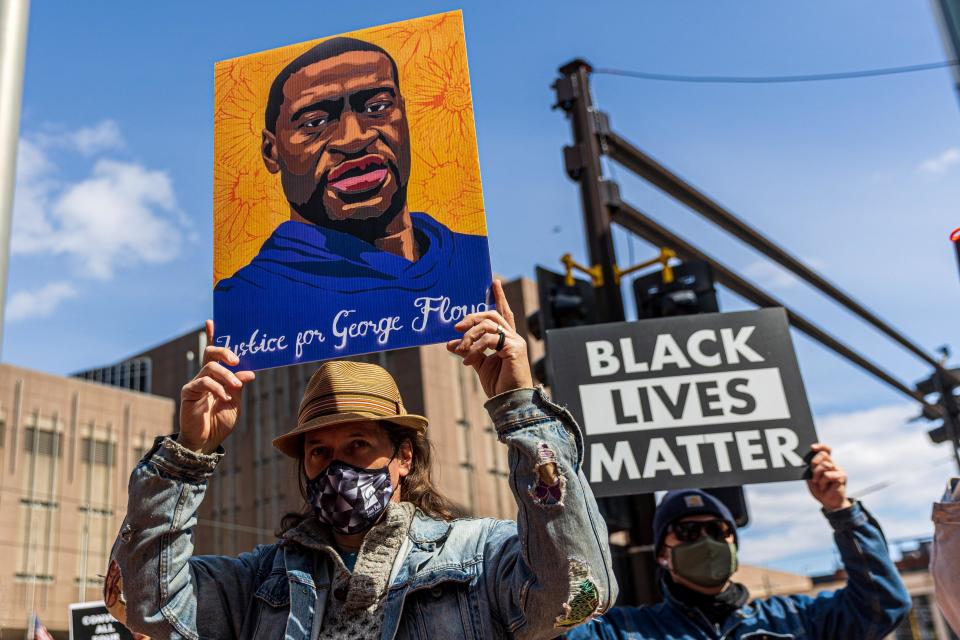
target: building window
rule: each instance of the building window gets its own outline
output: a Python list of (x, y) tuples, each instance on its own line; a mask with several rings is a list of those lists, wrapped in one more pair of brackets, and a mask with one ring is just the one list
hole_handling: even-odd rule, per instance
[(458, 451), (461, 465), (465, 465), (471, 463), (470, 438), (470, 426), (468, 422), (464, 421), (458, 421), (457, 435), (458, 439)]
[(81, 448), (81, 458), (84, 463), (108, 466), (114, 466), (116, 444), (110, 442), (98, 440), (93, 440), (88, 437), (82, 439)]
[(23, 582), (35, 582), (45, 584), (50, 584), (54, 582), (54, 576), (47, 574), (38, 574), (22, 572), (16, 572), (15, 577), (16, 581)]
[(79, 538), (79, 553), (76, 554), (77, 566), (75, 585), (85, 587), (82, 597), (89, 597), (85, 589), (92, 589), (93, 594), (100, 595), (103, 582), (102, 574), (105, 574), (110, 562), (110, 548), (116, 534), (114, 527), (112, 509), (95, 506), (81, 506), (79, 510), (82, 514), (82, 526)]
[(56, 509), (58, 505), (57, 501), (38, 499), (20, 498), (20, 503), (26, 506), (41, 509)]
[(71, 375), (73, 377), (146, 393), (151, 393), (152, 377), (152, 361), (148, 356), (125, 361), (111, 366), (82, 371)]
[(24, 451), (28, 452), (32, 452), (36, 449), (37, 455), (62, 457), (61, 438), (60, 434), (51, 430), (39, 430), (35, 427), (28, 427), (24, 429)]

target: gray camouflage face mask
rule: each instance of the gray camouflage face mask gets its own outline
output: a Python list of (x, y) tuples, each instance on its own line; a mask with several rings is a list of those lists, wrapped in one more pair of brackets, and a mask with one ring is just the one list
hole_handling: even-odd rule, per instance
[(393, 492), (389, 469), (392, 459), (380, 469), (367, 469), (336, 460), (307, 484), (308, 500), (319, 520), (330, 525), (334, 531), (344, 535), (350, 535), (368, 530), (379, 520), (389, 503)]
[(695, 541), (680, 544), (670, 548), (671, 570), (678, 576), (694, 584), (705, 587), (718, 587), (726, 583), (738, 567), (737, 550), (734, 543), (716, 540), (709, 536), (704, 536)]

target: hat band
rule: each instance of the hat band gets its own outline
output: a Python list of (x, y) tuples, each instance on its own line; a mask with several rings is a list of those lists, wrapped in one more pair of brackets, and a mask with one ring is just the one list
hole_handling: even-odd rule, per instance
[(401, 403), (378, 396), (359, 393), (337, 393), (312, 401), (298, 417), (298, 423), (302, 425), (309, 421), (319, 417), (341, 413), (370, 413), (383, 416), (400, 415), (405, 413)]

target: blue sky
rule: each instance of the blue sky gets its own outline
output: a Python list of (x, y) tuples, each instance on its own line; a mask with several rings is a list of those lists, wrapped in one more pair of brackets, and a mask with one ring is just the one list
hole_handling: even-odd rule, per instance
[[(569, 124), (550, 104), (557, 66), (578, 55), (599, 66), (669, 73), (754, 75), (828, 72), (929, 62), (945, 58), (929, 3), (891, 0), (789, 3), (735, 2), (567, 2), (389, 2), (371, 11), (348, 4), (280, 2), (33, 3), (29, 37), (12, 264), (3, 357), (8, 362), (59, 374), (110, 362), (195, 326), (211, 311), (212, 63), (242, 54), (340, 32), (458, 8), (464, 11), (493, 267), (505, 276), (532, 275), (535, 263), (554, 267), (567, 250), (585, 262), (577, 187), (563, 173), (561, 147), (570, 141)], [(883, 78), (788, 85), (684, 85), (596, 75), (593, 95), (619, 132), (822, 272), (929, 350), (953, 339), (960, 304), (957, 265), (946, 235), (960, 223), (955, 207), (960, 195), (960, 114), (947, 70)], [(894, 523), (893, 536), (929, 533), (929, 505), (950, 469), (946, 450), (928, 446), (921, 427), (904, 423), (914, 409), (897, 394), (795, 333), (801, 367), (823, 439), (850, 447), (853, 488), (889, 481), (869, 499), (878, 515)], [(628, 200), (753, 279), (909, 383), (927, 374), (922, 363), (744, 247), (617, 167), (608, 167)], [(830, 568), (829, 533), (811, 508), (796, 516), (812, 523), (809, 543), (778, 548), (785, 539), (783, 521), (758, 515), (743, 548), (778, 549), (751, 557), (785, 568)], [(788, 496), (811, 502), (800, 486), (775, 485), (750, 491), (760, 506)], [(652, 255), (652, 246), (617, 236), (621, 260)], [(722, 294), (723, 309), (747, 308), (733, 296)]]

